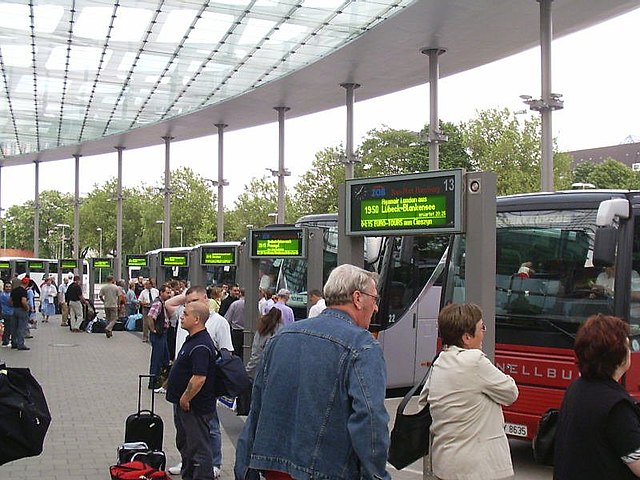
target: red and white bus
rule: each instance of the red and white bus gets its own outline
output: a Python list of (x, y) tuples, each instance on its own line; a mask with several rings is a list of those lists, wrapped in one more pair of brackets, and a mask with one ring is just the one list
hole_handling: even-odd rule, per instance
[[(529, 439), (535, 435), (539, 419), (548, 409), (560, 406), (566, 387), (579, 375), (573, 351), (574, 338), (578, 328), (590, 315), (601, 313), (619, 316), (630, 322), (632, 357), (632, 366), (623, 379), (626, 388), (634, 396), (640, 398), (640, 275), (640, 192), (583, 190), (510, 196), (497, 199), (496, 242), (496, 366), (515, 378), (520, 392), (518, 400), (505, 410), (505, 430), (509, 435)], [(465, 239), (463, 235), (452, 237), (443, 283), (441, 304), (465, 301)], [(600, 251), (608, 252), (613, 267), (605, 270)], [(608, 234), (599, 236), (595, 246), (597, 229)]]

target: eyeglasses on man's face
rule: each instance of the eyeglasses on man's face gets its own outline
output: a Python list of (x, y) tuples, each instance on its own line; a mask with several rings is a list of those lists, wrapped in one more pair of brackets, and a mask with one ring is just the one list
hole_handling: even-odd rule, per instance
[(360, 293), (369, 297), (373, 298), (377, 306), (380, 302), (380, 296), (367, 293), (368, 292), (359, 291)]

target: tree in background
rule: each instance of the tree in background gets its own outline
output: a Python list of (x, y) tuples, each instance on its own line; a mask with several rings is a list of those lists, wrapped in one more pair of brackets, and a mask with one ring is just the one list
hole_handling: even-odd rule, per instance
[[(39, 196), (40, 210), (40, 219), (39, 236), (41, 241), (40, 256), (44, 258), (57, 258), (60, 247), (62, 230), (55, 225), (60, 224), (69, 224), (73, 216), (72, 203), (73, 197), (69, 194), (65, 194), (54, 190), (42, 191)], [(5, 216), (4, 223), (7, 227), (7, 248), (12, 248), (33, 250), (33, 232), (35, 209), (34, 202), (30, 200), (20, 205), (14, 205), (8, 209)], [(65, 238), (70, 238), (71, 232), (69, 228), (65, 232)]]
[[(497, 177), (497, 194), (502, 195), (540, 191), (540, 155), (541, 123), (539, 117), (527, 118), (521, 124), (513, 113), (507, 109), (479, 111), (477, 118), (462, 125), (463, 135), (463, 144), (467, 146), (472, 170), (477, 171), (493, 171)], [(567, 155), (553, 158), (559, 162), (554, 165), (554, 185), (556, 189), (564, 189), (570, 187), (571, 179), (570, 162)]]
[(340, 147), (328, 147), (317, 153), (312, 163), (311, 169), (304, 174), (294, 188), (294, 195), (296, 208), (305, 214), (333, 213), (338, 211), (338, 186), (345, 181), (345, 165), (342, 161), (345, 157), (344, 148)]
[[(274, 217), (269, 215), (277, 212), (277, 199), (278, 195), (277, 182), (270, 177), (264, 176), (260, 178), (252, 178), (249, 184), (245, 186), (244, 190), (235, 202), (233, 209), (225, 213), (225, 240), (240, 240), (246, 237), (247, 225), (251, 225), (255, 228), (260, 228), (275, 222)], [(285, 195), (285, 223), (293, 223), (298, 218), (299, 212), (294, 206), (289, 195)]]
[(601, 163), (582, 162), (576, 166), (574, 178), (575, 182), (589, 183), (600, 189), (640, 189), (640, 173), (634, 171), (624, 164), (614, 159), (609, 158)]

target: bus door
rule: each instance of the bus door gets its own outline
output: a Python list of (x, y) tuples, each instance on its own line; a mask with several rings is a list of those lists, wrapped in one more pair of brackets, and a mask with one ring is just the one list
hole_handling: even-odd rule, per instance
[(437, 266), (444, 252), (448, 242), (448, 236), (408, 236), (387, 238), (380, 268), (380, 295), (382, 299), (374, 324), (380, 330), (379, 337), (385, 357), (389, 381), (388, 388), (393, 388), (411, 385), (422, 375), (435, 354), (437, 342), (437, 316), (440, 304), (441, 285), (435, 280), (429, 281)]

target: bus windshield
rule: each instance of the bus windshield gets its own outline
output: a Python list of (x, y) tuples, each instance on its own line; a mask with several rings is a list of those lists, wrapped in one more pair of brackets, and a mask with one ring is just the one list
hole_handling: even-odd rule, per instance
[[(547, 346), (571, 348), (578, 326), (589, 316), (595, 313), (613, 314), (613, 289), (606, 286), (606, 272), (595, 267), (592, 263), (596, 213), (595, 209), (562, 210), (543, 210), (498, 212), (496, 223), (496, 343)], [(459, 302), (464, 300), (464, 276), (465, 266), (464, 237), (457, 237), (452, 253), (445, 301)]]

